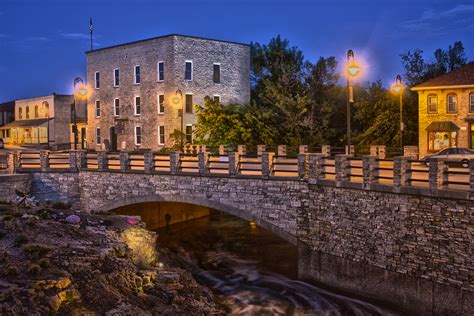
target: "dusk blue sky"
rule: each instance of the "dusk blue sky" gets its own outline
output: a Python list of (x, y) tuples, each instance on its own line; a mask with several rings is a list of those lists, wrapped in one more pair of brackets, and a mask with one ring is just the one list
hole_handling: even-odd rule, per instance
[(398, 72), (402, 72), (399, 54), (405, 51), (419, 48), (425, 51), (426, 56), (429, 60), (437, 47), (445, 48), (459, 39), (463, 42), (469, 60), (474, 60), (474, 1), (437, 0), (357, 1), (248, 0), (240, 1), (227, 0), (185, 1), (138, 0), (134, 1), (116, 0), (75, 1), (63, 0), (0, 0), (0, 101), (57, 93), (71, 93), (74, 76), (85, 76), (85, 51), (89, 49), (89, 16), (93, 17), (96, 48), (118, 44), (171, 33), (178, 33), (247, 43), (254, 42), (267, 43), (273, 36), (280, 34), (302, 50), (306, 58), (313, 62), (320, 56), (335, 56), (342, 61), (348, 48), (353, 48), (357, 58), (364, 59), (367, 71), (364, 79), (371, 80), (381, 79), (388, 86)]

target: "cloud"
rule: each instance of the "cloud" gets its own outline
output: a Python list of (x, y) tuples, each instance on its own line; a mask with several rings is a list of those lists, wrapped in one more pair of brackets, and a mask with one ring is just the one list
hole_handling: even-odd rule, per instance
[(24, 40), (29, 41), (44, 42), (49, 41), (49, 38), (40, 36), (36, 36), (38, 37), (29, 37)]
[(75, 40), (80, 39), (80, 40), (89, 39), (89, 34), (83, 33), (61, 33), (61, 36), (66, 39), (71, 39)]

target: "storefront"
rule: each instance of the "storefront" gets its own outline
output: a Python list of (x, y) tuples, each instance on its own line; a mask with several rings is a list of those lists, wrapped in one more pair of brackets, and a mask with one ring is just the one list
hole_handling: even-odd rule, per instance
[(437, 122), (433, 122), (426, 128), (428, 139), (428, 152), (436, 152), (446, 148), (454, 147), (458, 147), (458, 134), (460, 129), (457, 125), (450, 121), (439, 121)]
[(45, 118), (43, 119), (19, 120), (10, 123), (6, 125), (1, 128), (4, 132), (8, 131), (9, 137), (6, 142), (15, 145), (30, 145), (47, 144), (48, 142), (49, 125), (48, 122), (49, 119)]

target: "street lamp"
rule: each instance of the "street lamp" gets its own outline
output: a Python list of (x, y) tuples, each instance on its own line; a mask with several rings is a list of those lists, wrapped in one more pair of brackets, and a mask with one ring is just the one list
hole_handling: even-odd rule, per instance
[(400, 138), (399, 136), (400, 148), (401, 153), (403, 156), (403, 133), (404, 129), (403, 118), (403, 97), (404, 87), (402, 83), (401, 76), (397, 74), (395, 83), (392, 85), (391, 90), (394, 94), (398, 94), (399, 96), (399, 110), (400, 112), (399, 117), (400, 121), (399, 124), (399, 128)]
[(347, 146), (346, 153), (351, 155), (351, 104), (354, 103), (353, 94), (353, 87), (350, 81), (350, 78), (354, 78), (358, 76), (361, 71), (361, 67), (355, 63), (354, 54), (353, 50), (349, 49), (347, 53), (346, 78), (347, 76), (347, 110), (346, 108), (347, 116)]
[(40, 111), (40, 113), (45, 114), (45, 115), (47, 119), (47, 148), (49, 151), (49, 139), (50, 141), (49, 134), (49, 116), (50, 118), (49, 109), (49, 104), (47, 101), (43, 101), (42, 103), (42, 107)]
[[(86, 98), (87, 96), (88, 91), (84, 84), (84, 80), (80, 77), (76, 77), (74, 80), (73, 85), (73, 100), (74, 98), (73, 107), (73, 122), (74, 144), (74, 149), (77, 150), (78, 136), (77, 120), (76, 103), (76, 96), (80, 98)], [(79, 85), (78, 89), (76, 86)]]
[(178, 109), (178, 115), (181, 119), (180, 128), (180, 147), (182, 152), (184, 152), (184, 143), (183, 134), (184, 114), (184, 106), (182, 102), (182, 97), (183, 95), (181, 90), (179, 89), (175, 91), (175, 96), (172, 100), (175, 105), (181, 105), (181, 109)]

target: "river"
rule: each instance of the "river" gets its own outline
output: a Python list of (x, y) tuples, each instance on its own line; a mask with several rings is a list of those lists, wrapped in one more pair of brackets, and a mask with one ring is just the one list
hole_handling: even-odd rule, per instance
[(226, 309), (228, 313), (250, 315), (269, 315), (273, 314), (290, 315), (395, 315), (391, 311), (360, 300), (319, 288), (311, 284), (297, 280), (297, 251), (296, 247), (262, 228), (241, 219), (219, 212), (212, 212), (210, 216), (174, 225), (158, 230), (158, 247), (171, 253), (177, 262), (185, 268), (191, 271), (198, 281), (212, 289), (219, 301)]

